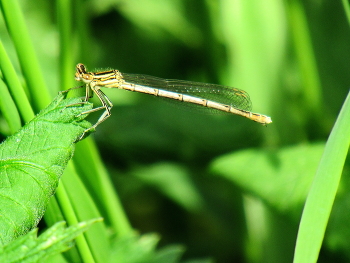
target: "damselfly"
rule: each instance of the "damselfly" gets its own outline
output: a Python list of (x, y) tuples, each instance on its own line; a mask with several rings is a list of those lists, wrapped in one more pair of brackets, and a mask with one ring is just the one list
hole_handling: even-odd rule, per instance
[(115, 88), (144, 93), (156, 96), (163, 97), (180, 101), (190, 103), (225, 112), (231, 113), (245, 117), (261, 124), (266, 125), (273, 122), (270, 117), (257, 113), (251, 112), (251, 102), (249, 96), (245, 91), (226, 86), (181, 80), (165, 79), (145, 75), (121, 73), (117, 70), (112, 70), (97, 72), (87, 72), (86, 67), (80, 63), (76, 66), (75, 80), (82, 81), (86, 84), (86, 89), (85, 102), (93, 95), (91, 91), (96, 94), (103, 106), (101, 106), (84, 113), (84, 114), (104, 109), (104, 113), (100, 117), (96, 123), (91, 129), (96, 127), (110, 116), (113, 105), (107, 96), (102, 92), (100, 88)]

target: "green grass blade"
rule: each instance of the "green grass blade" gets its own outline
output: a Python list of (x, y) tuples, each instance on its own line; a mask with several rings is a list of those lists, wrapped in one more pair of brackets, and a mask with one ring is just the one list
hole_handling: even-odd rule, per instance
[(71, 7), (72, 1), (68, 0), (59, 0), (56, 1), (58, 25), (59, 31), (60, 49), (60, 53), (59, 60), (60, 58), (59, 68), (60, 82), (61, 80), (60, 89), (65, 90), (72, 87), (74, 79), (74, 74), (72, 44), (72, 33), (71, 35), (72, 27), (72, 14)]
[[(79, 221), (77, 214), (73, 206), (72, 202), (75, 202), (69, 196), (66, 189), (62, 179), (60, 186), (57, 190), (56, 196), (62, 210), (64, 217), (69, 225), (76, 225)], [(94, 263), (95, 261), (88, 243), (84, 235), (76, 238), (77, 248), (79, 251), (79, 253), (84, 262)], [(73, 167), (71, 163), (69, 163), (65, 172), (66, 176), (62, 177), (69, 179), (68, 177), (74, 175)], [(75, 188), (75, 192), (80, 195), (81, 189)]]
[(15, 104), (9, 92), (5, 83), (0, 78), (0, 110), (4, 116), (7, 122), (10, 129), (11, 134), (12, 134), (18, 130), (19, 130), (21, 126), (21, 122), (20, 117)]
[[(67, 221), (71, 224), (76, 224), (75, 220), (80, 221), (92, 218), (101, 217), (99, 210), (99, 208), (92, 198), (90, 193), (87, 190), (72, 165), (68, 165), (67, 169), (64, 174), (61, 181), (62, 186), (61, 190), (64, 188), (65, 196), (62, 195), (62, 191), (57, 192), (60, 205)], [(107, 262), (109, 251), (109, 242), (107, 229), (104, 223), (99, 223), (93, 227), (82, 237), (80, 239), (85, 239), (88, 245), (89, 246), (85, 246), (84, 241), (80, 240), (82, 243), (78, 245), (79, 252), (86, 262), (85, 258), (91, 254), (96, 262)]]
[(91, 108), (91, 104), (80, 105), (65, 107), (69, 105), (80, 102), (80, 99), (70, 99), (64, 100), (64, 95), (60, 94), (54, 101), (14, 135), (7, 138), (0, 146), (0, 195), (1, 199), (0, 222), (0, 243), (5, 244), (17, 237), (24, 234), (34, 227), (35, 227), (43, 215), (50, 197), (54, 194), (58, 181), (66, 166), (68, 161), (72, 156), (75, 141), (91, 124), (83, 120), (86, 116), (75, 117), (79, 114)]
[(342, 1), (344, 8), (347, 19), (350, 25), (350, 5), (349, 1), (345, 0), (342, 0)]
[(24, 90), (9, 58), (1, 42), (0, 43), (0, 68), (3, 74), (5, 80), (9, 88), (11, 94), (16, 103), (18, 109), (24, 121), (28, 122), (34, 117), (34, 113), (31, 106), (26, 94)]
[(73, 7), (75, 11), (74, 14), (74, 35), (77, 36), (77, 43), (76, 43), (79, 48), (75, 53), (77, 58), (79, 58), (79, 62), (82, 62), (87, 64), (91, 64), (93, 60), (93, 56), (90, 55), (92, 43), (88, 40), (93, 38), (90, 31), (93, 29), (88, 25), (90, 25), (89, 16), (89, 6), (85, 4), (85, 0), (78, 0), (73, 2), (74, 6)]
[(84, 140), (77, 145), (77, 150), (73, 160), (74, 160), (78, 168), (80, 174), (84, 176), (84, 181), (91, 194), (93, 195), (100, 208), (104, 213), (107, 222), (110, 223), (117, 235), (122, 236), (128, 235), (132, 232), (132, 228), (123, 208), (118, 196), (113, 187), (113, 185), (106, 169), (104, 166), (95, 144), (90, 140)]
[(34, 105), (37, 110), (44, 108), (51, 101), (51, 97), (45, 84), (43, 76), (32, 44), (20, 6), (18, 1), (1, 0), (0, 4), (8, 30), (14, 43), (22, 71), (26, 80), (33, 99)]
[(315, 114), (319, 115), (322, 111), (322, 94), (321, 83), (317, 67), (317, 63), (313, 49), (310, 33), (308, 27), (307, 19), (301, 1), (293, 1), (288, 1), (286, 8), (289, 20), (294, 48), (299, 65), (304, 89), (303, 88), (304, 93), (305, 105), (308, 105), (309, 111), (311, 115)]
[(325, 232), (339, 183), (350, 143), (350, 93), (349, 93), (328, 140), (311, 188), (307, 198), (299, 228), (295, 252), (294, 263), (308, 262), (317, 262), (318, 256), (323, 240)]

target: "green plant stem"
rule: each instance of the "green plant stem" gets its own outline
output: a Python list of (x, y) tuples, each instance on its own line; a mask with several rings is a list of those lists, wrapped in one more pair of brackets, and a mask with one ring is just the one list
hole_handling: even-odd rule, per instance
[(314, 54), (306, 17), (302, 4), (300, 0), (289, 0), (286, 8), (287, 12), (295, 51), (299, 65), (302, 78), (305, 103), (308, 107), (311, 115), (319, 115), (322, 111), (322, 100), (320, 80), (317, 67), (317, 63)]
[[(85, 180), (80, 178), (75, 169), (75, 166), (71, 165), (66, 171), (62, 178), (61, 182), (64, 186), (71, 205), (74, 210), (74, 216), (76, 216), (79, 221), (84, 221), (93, 218), (97, 218), (101, 217), (101, 215), (97, 203), (91, 196), (91, 194), (86, 188), (82, 181)], [(109, 251), (108, 248), (110, 247), (106, 225), (103, 223), (99, 223), (92, 228), (84, 234), (89, 245), (89, 248), (96, 262), (104, 262), (107, 260)]]
[[(15, 101), (18, 109), (22, 117), (25, 122), (29, 122), (34, 117), (34, 113), (24, 90), (21, 84), (10, 60), (1, 42), (0, 43), (0, 68), (3, 74), (5, 80), (10, 91), (12, 97)], [(9, 109), (13, 111), (11, 115), (18, 110)], [(6, 103), (8, 100), (6, 98)], [(14, 116), (11, 117), (14, 118)]]
[(6, 0), (1, 0), (0, 4), (8, 30), (14, 43), (22, 71), (27, 82), (34, 104), (35, 110), (39, 110), (46, 107), (51, 102), (51, 97), (46, 87), (42, 73), (30, 38), (22, 12), (18, 1)]
[[(57, 190), (56, 194), (60, 204), (62, 210), (64, 214), (65, 218), (69, 224), (70, 225), (74, 225), (79, 223), (72, 206), (69, 198), (67, 194), (64, 186), (62, 181), (60, 185), (57, 189)], [(84, 262), (89, 263), (93, 263), (95, 262), (88, 245), (85, 236), (81, 235), (76, 238), (77, 246), (80, 252), (80, 254)], [(71, 164), (68, 164), (67, 168), (65, 169), (70, 170), (72, 169)]]
[(0, 110), (4, 116), (12, 134), (19, 130), (21, 126), (21, 121), (15, 104), (9, 92), (5, 83), (0, 78)]
[(82, 62), (87, 64), (91, 64), (93, 56), (90, 55), (91, 49), (91, 44), (88, 40), (93, 38), (90, 33), (89, 18), (88, 5), (86, 5), (84, 0), (76, 0), (73, 7), (75, 11), (74, 16), (74, 25), (75, 23), (74, 31), (74, 35), (77, 36), (77, 45), (79, 48), (75, 53), (77, 54), (76, 57), (79, 58), (79, 62)]
[(72, 14), (71, 7), (72, 1), (68, 0), (56, 0), (57, 6), (57, 18), (59, 31), (60, 53), (59, 74), (61, 83), (60, 86), (61, 90), (65, 90), (72, 87), (74, 78), (73, 79), (74, 73), (72, 47), (72, 36), (71, 32), (72, 24), (72, 18), (71, 20)]
[(77, 145), (77, 150), (73, 160), (76, 162), (79, 167), (80, 173), (84, 176), (84, 180), (91, 192), (95, 194), (96, 199), (98, 199), (100, 204), (107, 213), (107, 221), (109, 221), (116, 232), (118, 236), (124, 236), (129, 234), (133, 231), (120, 201), (116, 193), (112, 183), (100, 157), (96, 147), (92, 140), (88, 138)]

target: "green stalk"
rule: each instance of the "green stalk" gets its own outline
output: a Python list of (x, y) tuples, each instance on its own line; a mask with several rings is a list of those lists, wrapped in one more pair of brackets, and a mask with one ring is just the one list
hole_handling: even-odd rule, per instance
[(15, 133), (16, 131), (20, 129), (21, 125), (21, 122), (20, 117), (15, 104), (9, 92), (5, 83), (0, 78), (0, 110), (9, 126), (11, 134)]
[(35, 110), (39, 110), (47, 106), (51, 102), (51, 97), (45, 84), (43, 76), (30, 38), (22, 12), (18, 1), (6, 0), (0, 0), (0, 4), (8, 30), (10, 34), (16, 50), (22, 71), (26, 80), (32, 97)]
[(60, 82), (61, 80), (60, 86), (61, 90), (65, 90), (72, 87), (74, 78), (73, 79), (74, 73), (73, 61), (72, 46), (72, 35), (71, 30), (72, 26), (72, 22), (71, 15), (72, 17), (71, 6), (71, 0), (57, 0), (57, 18), (59, 31), (60, 51), (60, 57), (59, 70)]
[[(75, 212), (72, 206), (69, 198), (65, 189), (63, 182), (61, 182), (60, 187), (57, 188), (56, 196), (59, 201), (61, 207), (64, 214), (65, 218), (69, 224), (70, 225), (74, 225), (78, 223), (80, 223), (79, 222), (75, 214)], [(81, 257), (83, 258), (83, 262), (95, 263), (93, 262), (95, 262), (88, 245), (86, 239), (84, 235), (81, 235), (76, 238), (77, 246), (80, 252)], [(67, 166), (66, 170), (72, 170), (72, 165), (71, 163)], [(67, 171), (64, 173), (68, 173)]]
[[(16, 111), (8, 109), (12, 112), (11, 115), (17, 112), (18, 115), (17, 108), (21, 115), (21, 116), (25, 122), (29, 122), (34, 117), (34, 113), (31, 106), (26, 94), (24, 90), (9, 58), (1, 42), (0, 43), (0, 68), (2, 72), (12, 97), (15, 101), (17, 107)], [(5, 97), (2, 97), (4, 102), (8, 102), (8, 99), (5, 99)], [(14, 115), (10, 118), (16, 118)], [(19, 127), (15, 130), (17, 130), (21, 127)]]
[(317, 67), (317, 62), (314, 53), (306, 16), (302, 4), (300, 0), (295, 1), (288, 1), (286, 8), (289, 20), (294, 47), (301, 74), (304, 90), (305, 105), (308, 105), (310, 114), (314, 114), (319, 115), (322, 111), (322, 103), (321, 84)]

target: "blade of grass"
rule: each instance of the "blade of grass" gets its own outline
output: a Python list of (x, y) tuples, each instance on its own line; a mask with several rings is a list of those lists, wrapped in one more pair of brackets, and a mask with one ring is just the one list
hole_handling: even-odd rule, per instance
[(321, 86), (317, 66), (317, 62), (314, 53), (306, 16), (302, 4), (299, 0), (297, 1), (292, 0), (287, 2), (286, 8), (290, 25), (292, 37), (294, 44), (294, 48), (300, 68), (301, 77), (302, 77), (305, 105), (308, 105), (311, 116), (315, 114), (319, 117), (322, 110), (322, 101)]
[(119, 199), (113, 187), (113, 184), (110, 179), (107, 171), (103, 164), (103, 163), (95, 145), (92, 140), (84, 140), (77, 145), (77, 150), (73, 160), (74, 160), (81, 175), (83, 175), (85, 183), (103, 211), (105, 211), (107, 221), (109, 222), (118, 236), (124, 236), (129, 234), (132, 232), (132, 228)]
[(61, 82), (60, 87), (63, 90), (70, 88), (73, 84), (74, 69), (73, 64), (72, 46), (71, 41), (72, 37), (71, 30), (72, 25), (71, 24), (71, 15), (72, 17), (71, 7), (72, 1), (68, 0), (58, 0), (56, 5), (58, 26), (59, 31), (60, 53), (59, 73)]
[(24, 90), (9, 58), (1, 42), (0, 43), (0, 68), (2, 72), (11, 94), (16, 103), (16, 105), (24, 121), (28, 122), (34, 117), (34, 113), (31, 106), (26, 94)]
[(16, 49), (21, 68), (28, 85), (33, 101), (35, 110), (41, 109), (51, 102), (51, 97), (45, 84), (43, 76), (32, 44), (20, 6), (18, 1), (0, 0), (0, 4), (6, 24)]
[[(61, 207), (65, 217), (65, 219), (69, 224), (70, 225), (74, 225), (78, 223), (79, 221), (76, 216), (75, 212), (71, 204), (71, 200), (69, 198), (67, 194), (67, 192), (62, 182), (61, 183), (60, 185), (57, 189), (56, 195)], [(80, 236), (76, 238), (77, 246), (77, 247), (83, 260), (83, 262), (93, 263), (95, 262), (88, 244), (86, 239), (85, 236)], [(71, 175), (72, 165), (70, 162), (65, 172), (65, 173)]]
[[(227, 53), (227, 65), (224, 70), (225, 74), (226, 83), (232, 86), (241, 88), (247, 91), (251, 97), (254, 107), (254, 111), (263, 112), (271, 117), (275, 120), (278, 111), (272, 113), (274, 107), (278, 107), (272, 99), (277, 93), (277, 97), (281, 92), (279, 85), (283, 60), (286, 48), (286, 34), (285, 17), (282, 11), (282, 3), (279, 1), (255, 1), (220, 1), (219, 8), (220, 29), (222, 30), (223, 43)], [(278, 135), (277, 126), (274, 125), (264, 131), (267, 139), (266, 144), (276, 144), (284, 138)], [(275, 136), (266, 136), (273, 132)]]
[(345, 13), (349, 23), (350, 25), (350, 5), (349, 1), (345, 0), (342, 0), (342, 1), (344, 8)]
[(329, 218), (341, 176), (346, 157), (349, 149), (350, 141), (350, 113), (350, 92), (342, 108), (328, 140), (325, 149), (305, 204), (299, 228), (294, 259), (294, 263), (307, 262), (317, 262), (318, 256), (322, 243)]
[[(70, 226), (70, 222), (67, 222), (67, 220), (64, 216), (57, 199), (57, 195), (55, 194), (50, 200), (46, 210), (43, 218), (45, 222), (48, 227), (55, 225), (55, 223), (62, 221), (66, 221)], [(79, 251), (78, 253), (79, 245), (75, 245), (77, 246), (74, 246), (65, 253), (65, 258), (70, 260), (72, 262), (77, 262), (81, 261), (81, 257)], [(61, 191), (59, 185), (56, 192)]]
[[(275, 94), (273, 88), (277, 89), (277, 82), (279, 77), (278, 73), (280, 69), (284, 53), (285, 43), (285, 34), (284, 17), (281, 11), (281, 3), (274, 1), (267, 1), (263, 2), (254, 0), (256, 1), (226, 1), (220, 2), (220, 6), (221, 28), (225, 42), (225, 46), (228, 54), (227, 58), (228, 62), (227, 68), (228, 74), (227, 79), (228, 83), (241, 88), (247, 90), (252, 97), (253, 105), (259, 107), (255, 110), (264, 112), (268, 114), (271, 109), (271, 94)], [(266, 15), (266, 10), (269, 10), (269, 15)], [(265, 67), (268, 60), (269, 67)], [(252, 72), (254, 72), (254, 78), (252, 78)], [(254, 97), (260, 99), (254, 101)]]
[[(64, 212), (65, 216), (71, 225), (70, 218), (75, 218), (79, 221), (84, 221), (92, 218), (101, 217), (99, 210), (87, 189), (85, 187), (78, 175), (73, 165), (69, 165), (66, 170), (61, 182), (66, 196), (60, 195), (58, 197), (61, 207)], [(87, 241), (89, 252), (85, 246), (83, 250), (78, 250), (83, 258), (84, 253), (91, 253), (96, 262), (106, 262), (108, 258), (110, 244), (109, 243), (108, 235), (106, 227), (104, 223), (97, 224), (84, 234), (84, 237)], [(71, 207), (71, 209), (67, 212), (65, 207)], [(64, 199), (64, 203), (60, 203), (62, 198)]]
[(20, 117), (15, 104), (9, 92), (5, 83), (0, 78), (0, 110), (4, 116), (7, 122), (10, 129), (11, 134), (12, 134), (18, 130), (19, 130), (21, 126), (21, 122)]
[(85, 0), (78, 0), (73, 2), (74, 6), (73, 7), (75, 11), (74, 14), (74, 22), (75, 26), (74, 31), (74, 35), (77, 36), (77, 46), (79, 46), (79, 50), (75, 51), (76, 57), (80, 59), (80, 62), (83, 62), (87, 64), (91, 64), (93, 57), (90, 53), (91, 51), (91, 43), (88, 41), (94, 38), (91, 35), (91, 29), (89, 26), (90, 23), (89, 18), (89, 14), (88, 10), (89, 6), (85, 4)]

